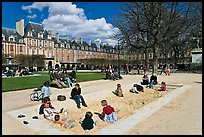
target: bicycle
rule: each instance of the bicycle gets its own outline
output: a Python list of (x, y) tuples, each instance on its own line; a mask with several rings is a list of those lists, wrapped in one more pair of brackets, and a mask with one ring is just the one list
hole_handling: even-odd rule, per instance
[[(33, 101), (40, 101), (43, 97), (43, 93), (40, 93), (42, 92), (38, 89), (34, 89), (33, 91), (34, 92), (30, 94), (30, 100)], [(39, 92), (38, 93), (38, 91), (39, 91)]]

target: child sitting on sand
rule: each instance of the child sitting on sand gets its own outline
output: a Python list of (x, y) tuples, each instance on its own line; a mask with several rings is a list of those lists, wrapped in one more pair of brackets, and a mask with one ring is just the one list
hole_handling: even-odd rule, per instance
[(135, 93), (139, 94), (137, 93), (141, 92), (144, 92), (144, 87), (143, 86), (138, 84), (134, 84), (132, 88), (131, 90), (130, 88), (130, 92)]
[(54, 108), (51, 104), (50, 98), (48, 97), (42, 99), (42, 103), (39, 109), (39, 114), (41, 114), (39, 115), (44, 114), (44, 104), (49, 104), (49, 106), (51, 109), (55, 109)]
[(56, 112), (54, 112), (52, 111), (49, 104), (48, 103), (44, 103), (44, 111), (43, 109), (44, 114), (44, 118), (48, 120), (55, 121), (55, 116), (60, 114)]
[(120, 84), (117, 84), (117, 88), (114, 93), (114, 90), (113, 93), (120, 97), (123, 97), (122, 89)]
[(100, 118), (105, 121), (108, 122), (113, 122), (117, 120), (117, 119), (114, 108), (112, 106), (108, 105), (106, 100), (102, 100), (101, 103), (102, 107), (103, 105), (103, 111), (101, 116), (100, 114)]
[(159, 90), (157, 91), (166, 91), (166, 83), (165, 82), (161, 82), (161, 86)]
[(92, 125), (94, 124), (94, 120), (92, 118), (93, 114), (89, 111), (87, 112), (86, 112), (84, 120), (81, 122), (81, 125), (84, 130), (90, 130), (95, 127)]

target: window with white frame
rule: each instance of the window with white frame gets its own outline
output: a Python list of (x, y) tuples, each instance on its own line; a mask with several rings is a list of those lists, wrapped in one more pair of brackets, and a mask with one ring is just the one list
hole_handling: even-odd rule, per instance
[(13, 42), (14, 42), (14, 38), (12, 37), (10, 37), (10, 41)]
[(28, 31), (28, 36), (32, 36), (32, 31)]

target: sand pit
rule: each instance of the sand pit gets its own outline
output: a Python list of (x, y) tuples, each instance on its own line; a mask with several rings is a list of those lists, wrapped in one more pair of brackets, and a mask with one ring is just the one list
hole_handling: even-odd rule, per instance
[[(63, 109), (68, 111), (68, 114), (66, 115), (61, 114), (61, 118), (64, 122), (65, 119), (70, 122), (65, 122), (67, 126), (66, 128), (45, 120), (41, 115), (38, 120), (42, 120), (45, 123), (50, 127), (59, 129), (61, 131), (67, 132), (68, 135), (70, 133), (75, 134), (93, 134), (97, 131), (111, 124), (112, 123), (107, 123), (101, 120), (100, 119), (96, 114), (93, 114), (93, 118), (96, 122), (96, 126), (92, 130), (88, 131), (84, 131), (81, 126), (80, 127), (79, 121), (84, 119), (84, 114), (85, 116), (86, 111), (91, 111), (92, 113), (96, 112), (101, 113), (102, 111), (102, 107), (100, 103), (101, 99), (106, 99), (110, 105), (114, 107), (118, 118), (118, 121), (126, 118), (133, 114), (142, 107), (163, 96), (164, 96), (173, 89), (175, 89), (175, 87), (169, 86), (167, 86), (167, 91), (163, 92), (159, 92), (161, 96), (157, 96), (153, 89), (145, 88), (145, 91), (138, 94), (129, 92), (128, 87), (131, 87), (128, 85), (129, 86), (124, 86), (124, 91), (123, 89), (124, 97), (119, 97), (114, 95), (111, 91), (107, 91), (100, 94), (98, 94), (102, 91), (98, 92), (89, 94), (85, 94), (84, 97), (89, 107), (85, 107), (81, 106), (81, 110), (76, 107), (76, 103), (71, 98), (70, 100), (68, 96), (66, 101), (53, 101), (52, 103), (55, 108), (55, 111), (59, 111), (62, 107)], [(25, 112), (26, 116), (29, 112), (30, 117), (38, 114), (38, 111), (39, 105), (34, 107), (36, 108), (34, 109), (30, 109), (30, 111)]]

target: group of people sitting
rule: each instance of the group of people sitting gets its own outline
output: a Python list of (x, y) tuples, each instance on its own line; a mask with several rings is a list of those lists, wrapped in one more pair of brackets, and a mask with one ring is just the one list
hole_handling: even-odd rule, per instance
[[(141, 79), (144, 80), (140, 83), (143, 85), (147, 85), (147, 87), (151, 88), (152, 90), (157, 83), (158, 85), (157, 77), (154, 72), (153, 74), (152, 72), (152, 76), (150, 77), (150, 81), (149, 79), (147, 75), (148, 74), (144, 74), (143, 78)], [(162, 81), (161, 84), (161, 85), (160, 89), (157, 90), (161, 91), (166, 91), (166, 83)]]
[(56, 85), (56, 87), (61, 89), (62, 88), (72, 87), (72, 84), (76, 82), (76, 72), (74, 71), (70, 72), (72, 73), (68, 73), (66, 72), (68, 71), (64, 70), (60, 73), (60, 71), (56, 72), (53, 70), (50, 75), (50, 79), (52, 83), (50, 83)]
[(119, 79), (123, 79), (122, 78), (119, 74), (118, 71), (114, 71), (116, 70), (109, 68), (111, 69), (107, 69), (106, 72), (106, 79), (113, 80), (114, 81)]
[[(67, 110), (63, 111), (63, 107), (60, 111), (61, 112), (56, 112), (55, 113), (54, 108), (51, 104), (50, 97), (51, 94), (49, 86), (49, 81), (46, 81), (43, 86), (42, 89), (43, 96), (42, 103), (39, 110), (39, 114), (43, 114), (45, 119), (53, 121), (53, 122), (58, 124), (61, 126), (66, 125), (66, 122), (68, 121), (62, 121), (60, 118), (60, 114), (66, 114), (64, 113), (68, 111)], [(98, 115), (98, 117), (102, 120), (106, 122), (113, 122), (117, 120), (117, 117), (114, 108), (110, 105), (107, 104), (109, 103), (105, 100), (102, 100), (101, 103), (103, 109), (102, 113), (99, 113), (95, 112), (94, 114)], [(82, 95), (81, 94), (81, 89), (79, 84), (75, 84), (75, 86), (72, 90), (70, 95), (71, 95), (70, 99), (72, 99), (76, 102), (77, 106), (77, 108), (81, 109), (80, 103), (82, 103), (82, 106), (87, 107), (88, 107)], [(83, 120), (79, 122), (84, 130), (88, 130), (93, 129), (96, 122), (92, 119), (93, 114), (89, 111), (87, 111)], [(153, 73), (150, 79), (151, 82), (149, 82), (148, 77), (149, 76), (145, 75), (144, 74), (142, 84), (150, 86), (151, 83), (155, 85), (158, 83), (157, 80), (157, 76), (154, 74)], [(138, 93), (140, 92), (144, 92), (144, 88), (142, 85), (138, 84), (133, 84), (133, 86), (131, 90), (130, 88), (130, 92)], [(117, 84), (117, 87), (115, 91), (113, 91), (114, 94), (120, 97), (124, 97), (123, 92), (121, 86), (121, 84)], [(166, 90), (166, 86), (165, 82), (162, 82), (161, 90), (159, 91), (164, 91)]]
[[(46, 81), (43, 86), (42, 89), (43, 96), (42, 103), (39, 109), (39, 114), (41, 115), (43, 114), (45, 119), (52, 121), (54, 121), (53, 122), (65, 127), (67, 121), (62, 121), (60, 118), (60, 114), (66, 114), (64, 113), (68, 111), (67, 110), (63, 111), (63, 107), (60, 111), (61, 112), (55, 112), (50, 100), (51, 92), (50, 93), (49, 81)], [(106, 100), (102, 100), (101, 103), (103, 109), (102, 113), (97, 113), (95, 112), (94, 114), (98, 115), (99, 118), (104, 121), (109, 122), (113, 122), (117, 120), (117, 116), (116, 116), (114, 108), (108, 104)], [(73, 99), (76, 103), (78, 108), (81, 109), (80, 104), (81, 102), (84, 107), (88, 107), (82, 95), (81, 94), (81, 89), (79, 84), (75, 84), (75, 86), (72, 90), (70, 99)], [(93, 114), (89, 111), (87, 112), (86, 112), (84, 120), (79, 122), (84, 130), (89, 130), (93, 128), (94, 128), (94, 121), (92, 118)]]
[[(148, 85), (145, 87), (149, 87), (149, 88), (153, 89), (156, 84), (158, 84), (157, 77), (154, 72), (153, 74), (152, 72), (152, 76), (150, 77), (150, 81), (149, 79), (147, 75), (148, 74), (144, 74), (143, 78), (142, 79), (141, 85), (139, 84), (133, 84), (133, 86), (129, 91), (133, 93), (137, 93), (138, 94), (140, 92), (144, 92), (144, 86), (142, 85)], [(112, 91), (114, 94), (120, 97), (124, 97), (121, 86), (121, 84), (117, 84), (117, 87), (115, 91)], [(161, 82), (161, 87), (157, 90), (160, 91), (166, 91), (166, 84), (165, 82)]]

